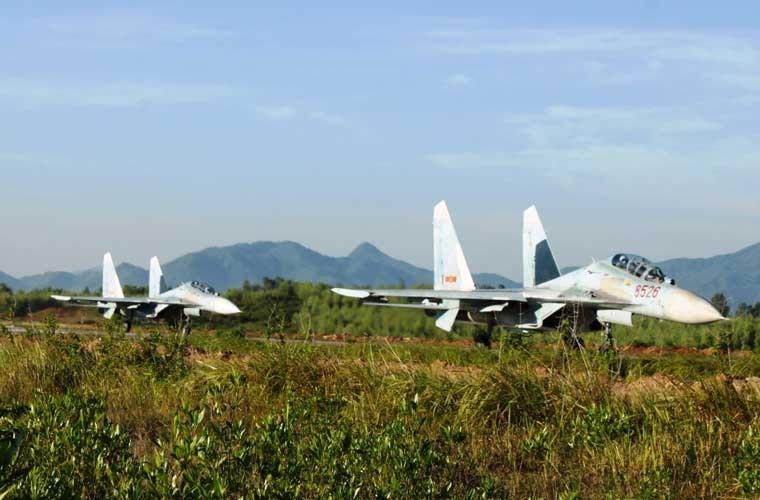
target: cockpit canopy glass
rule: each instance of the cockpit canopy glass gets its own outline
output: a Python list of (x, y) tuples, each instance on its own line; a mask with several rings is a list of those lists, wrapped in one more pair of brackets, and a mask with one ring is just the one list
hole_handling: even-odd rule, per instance
[(214, 295), (219, 295), (219, 293), (211, 286), (205, 283), (198, 281), (192, 281), (190, 284), (192, 287), (204, 293)]
[(662, 283), (667, 280), (662, 270), (649, 260), (641, 256), (630, 254), (616, 254), (611, 260), (612, 265), (633, 275), (640, 278), (657, 283)]

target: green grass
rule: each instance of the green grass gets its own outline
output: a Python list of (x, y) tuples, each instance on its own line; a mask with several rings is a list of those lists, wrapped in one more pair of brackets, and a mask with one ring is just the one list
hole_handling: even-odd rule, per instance
[(217, 335), (199, 333), (185, 338), (161, 331), (130, 340), (115, 330), (101, 338), (59, 335), (52, 321), (27, 336), (0, 335), (0, 494), (10, 498), (129, 497), (480, 498), (508, 497), (573, 498), (750, 497), (760, 495), (760, 386), (749, 377), (760, 375), (760, 355), (732, 359), (722, 354), (625, 354), (623, 358), (555, 347), (514, 347), (505, 342), (488, 349), (447, 345), (370, 343), (326, 346), (304, 342), (285, 345), (251, 342), (233, 330)]

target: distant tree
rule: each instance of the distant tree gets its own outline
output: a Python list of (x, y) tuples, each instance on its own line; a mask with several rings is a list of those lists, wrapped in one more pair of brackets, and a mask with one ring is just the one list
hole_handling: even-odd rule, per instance
[(756, 317), (760, 317), (760, 302), (758, 302), (751, 306), (750, 311), (751, 316)]
[(11, 288), (5, 283), (0, 283), (0, 293), (5, 294), (12, 294), (13, 292)]
[(128, 296), (148, 296), (148, 288), (144, 286), (123, 285), (123, 290), (124, 294)]
[(722, 293), (715, 293), (711, 299), (712, 304), (723, 316), (727, 316), (729, 314), (730, 310), (726, 296)]

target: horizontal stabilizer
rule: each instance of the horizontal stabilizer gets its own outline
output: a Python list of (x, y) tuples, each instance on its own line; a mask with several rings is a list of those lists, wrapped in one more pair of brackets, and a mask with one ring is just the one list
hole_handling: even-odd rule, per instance
[(103, 314), (103, 318), (110, 320), (114, 315), (116, 311), (116, 306), (111, 306), (113, 307), (109, 307)]
[(517, 326), (522, 329), (540, 329), (543, 325), (544, 321), (557, 312), (566, 306), (564, 303), (551, 303), (547, 302), (540, 305), (538, 309), (533, 312), (533, 318)]
[(365, 290), (360, 290), (340, 288), (332, 288), (331, 291), (339, 295), (353, 298), (364, 299), (370, 297), (370, 292)]
[(452, 329), (455, 321), (459, 312), (459, 308), (453, 308), (445, 312), (438, 317), (435, 323), (437, 327), (445, 331), (450, 332)]

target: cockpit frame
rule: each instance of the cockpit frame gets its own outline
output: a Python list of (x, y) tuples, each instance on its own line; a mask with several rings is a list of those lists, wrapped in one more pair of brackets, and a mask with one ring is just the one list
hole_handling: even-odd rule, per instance
[(195, 280), (188, 283), (191, 287), (203, 293), (216, 296), (221, 295), (215, 289), (215, 288), (208, 284), (197, 280)]
[(631, 275), (644, 280), (660, 284), (666, 283), (673, 280), (668, 280), (661, 269), (648, 259), (638, 255), (632, 254), (619, 253), (613, 256), (610, 260), (611, 265)]

